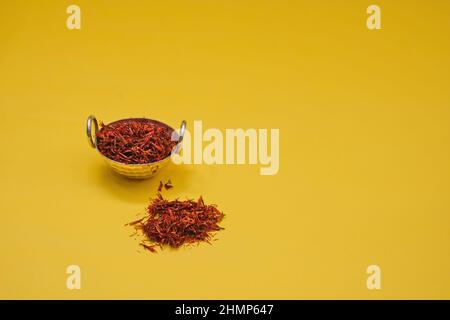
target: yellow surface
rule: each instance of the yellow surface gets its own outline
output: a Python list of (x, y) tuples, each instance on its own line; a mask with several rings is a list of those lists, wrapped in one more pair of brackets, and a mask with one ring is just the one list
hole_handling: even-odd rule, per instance
[[(369, 31), (366, 27), (368, 1), (144, 1), (78, 0), (82, 15), (82, 30), (66, 29), (66, 9), (71, 1), (0, 1), (0, 213), (0, 298), (143, 298), (147, 299), (213, 298), (450, 298), (450, 147), (450, 33), (448, 1), (376, 1), (382, 10), (382, 31)], [(129, 181), (112, 174), (98, 154), (87, 145), (84, 122), (90, 113), (107, 122), (131, 116), (147, 116), (177, 127), (184, 118), (192, 128), (193, 120), (203, 120), (204, 128), (280, 128), (280, 170), (277, 176), (260, 176), (258, 166), (169, 166), (151, 181)], [(225, 229), (213, 244), (157, 254), (142, 252), (124, 224), (143, 211), (161, 179), (170, 178), (176, 187), (166, 194), (170, 197), (203, 195), (206, 202), (217, 203), (226, 214)], [(382, 290), (371, 291), (366, 288), (366, 268), (375, 263), (382, 269)], [(82, 290), (66, 289), (66, 268), (71, 263), (82, 267)]]

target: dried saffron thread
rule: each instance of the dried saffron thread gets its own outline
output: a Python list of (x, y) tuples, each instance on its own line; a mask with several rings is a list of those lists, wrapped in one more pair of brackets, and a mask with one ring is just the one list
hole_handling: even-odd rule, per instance
[(156, 198), (152, 200), (147, 209), (147, 216), (140, 220), (135, 221), (130, 224), (142, 232), (146, 239), (139, 244), (151, 252), (156, 252), (155, 246), (161, 247), (166, 246), (177, 248), (186, 245), (203, 242), (209, 243), (215, 232), (224, 229), (218, 225), (224, 217), (223, 213), (217, 209), (215, 205), (206, 205), (201, 196), (197, 201), (191, 200), (166, 200), (160, 193)]
[(96, 134), (97, 142), (97, 147), (100, 152), (108, 158), (126, 164), (143, 164), (155, 162), (162, 160), (170, 155), (177, 142), (171, 140), (173, 130), (165, 124), (149, 119), (139, 118), (141, 119), (126, 119), (117, 121), (106, 125), (102, 125), (100, 131)]
[(163, 188), (163, 186), (165, 190), (169, 190), (169, 189), (173, 188), (173, 186), (171, 181), (170, 179), (165, 183), (164, 184), (161, 180), (159, 183), (158, 190), (158, 192), (161, 192)]
[(170, 179), (164, 184), (164, 188), (167, 190), (173, 188), (173, 186), (171, 181)]

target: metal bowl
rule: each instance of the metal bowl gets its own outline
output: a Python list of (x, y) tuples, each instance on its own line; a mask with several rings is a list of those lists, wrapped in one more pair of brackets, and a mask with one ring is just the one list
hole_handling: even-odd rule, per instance
[[(87, 120), (87, 129), (86, 131), (89, 144), (93, 149), (94, 147), (110, 167), (119, 174), (134, 179), (145, 179), (153, 176), (163, 167), (168, 164), (173, 153), (177, 153), (179, 152), (186, 128), (186, 122), (182, 121), (177, 141), (178, 142), (172, 153), (165, 158), (156, 162), (154, 162), (143, 164), (129, 164), (118, 162), (107, 157), (101, 153), (97, 146), (96, 139), (96, 135), (99, 130), (98, 122), (95, 116), (90, 115)], [(139, 118), (162, 124), (175, 132), (175, 130), (166, 124), (159, 121), (145, 118)], [(122, 121), (127, 119), (117, 120)]]

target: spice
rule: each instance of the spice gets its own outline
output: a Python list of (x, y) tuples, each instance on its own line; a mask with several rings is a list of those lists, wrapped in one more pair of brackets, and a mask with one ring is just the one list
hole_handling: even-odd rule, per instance
[(170, 179), (169, 178), (168, 183), (167, 181), (164, 185), (164, 188), (167, 190), (173, 188), (173, 186)]
[(173, 129), (162, 123), (148, 119), (140, 118), (138, 119), (126, 119), (117, 121), (106, 125), (102, 125), (100, 131), (96, 134), (97, 142), (97, 148), (103, 155), (110, 159), (127, 164), (145, 164), (159, 161), (169, 156), (178, 142), (171, 140)]
[(158, 190), (157, 188), (158, 192), (161, 192), (164, 186), (165, 191), (166, 190), (170, 190), (169, 189), (173, 188), (173, 186), (171, 181), (170, 179), (165, 183), (164, 184), (161, 180), (159, 183)]
[(215, 232), (224, 229), (218, 225), (224, 217), (223, 213), (217, 209), (215, 205), (206, 205), (201, 196), (197, 201), (191, 200), (167, 200), (159, 193), (157, 197), (153, 199), (147, 209), (147, 216), (142, 219), (130, 223), (145, 236), (145, 240), (139, 244), (151, 252), (155, 252), (155, 246), (160, 246), (161, 248), (166, 245), (175, 248), (185, 245), (196, 243), (205, 242), (209, 243)]

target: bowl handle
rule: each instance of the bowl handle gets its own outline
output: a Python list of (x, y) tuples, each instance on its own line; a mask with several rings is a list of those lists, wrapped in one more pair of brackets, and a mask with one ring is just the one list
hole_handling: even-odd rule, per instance
[[(99, 129), (97, 120), (94, 115), (90, 115), (87, 120), (87, 126), (86, 131), (89, 144), (92, 148), (96, 148), (96, 135)], [(92, 133), (92, 122), (94, 125), (94, 138), (93, 140)]]
[(179, 153), (181, 149), (181, 144), (183, 140), (185, 134), (186, 128), (186, 121), (183, 120), (181, 124), (179, 132), (178, 137), (177, 143), (172, 152), (172, 154), (179, 154)]
[(180, 129), (178, 141), (178, 143), (181, 143), (183, 140), (185, 134), (186, 126), (186, 122), (184, 119), (181, 124)]

